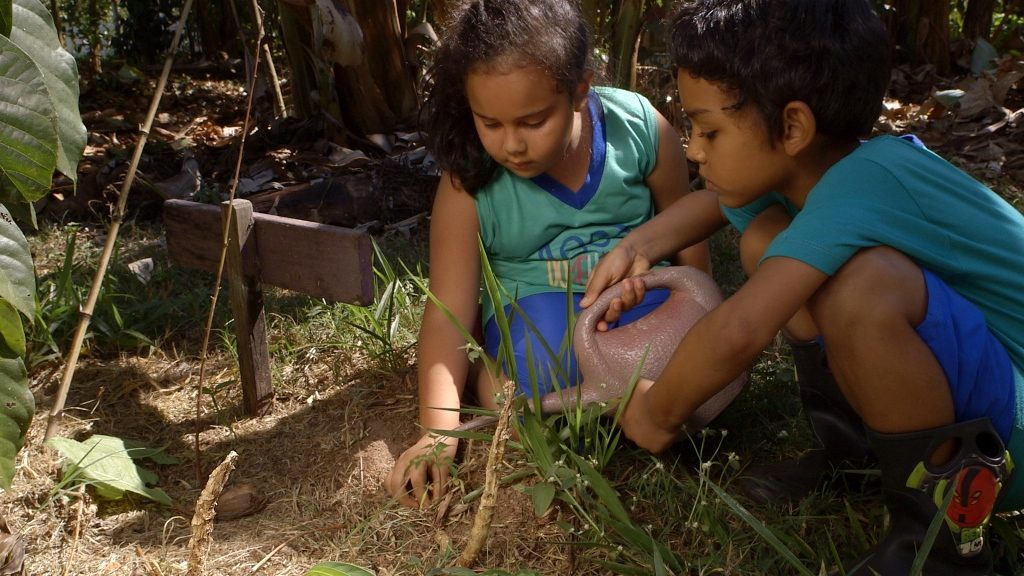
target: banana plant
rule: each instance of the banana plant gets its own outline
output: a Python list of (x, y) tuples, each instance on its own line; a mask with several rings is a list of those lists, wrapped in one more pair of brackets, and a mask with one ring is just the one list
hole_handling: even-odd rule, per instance
[(49, 10), (38, 0), (0, 0), (0, 487), (9, 488), (15, 472), (15, 457), (22, 445), (35, 408), (24, 360), (26, 349), (24, 320), (32, 321), (35, 315), (35, 279), (33, 263), (26, 239), (15, 219), (35, 225), (32, 203), (49, 192), (54, 172), (61, 172), (73, 180), (85, 145), (86, 133), (78, 108), (78, 71), (74, 58), (61, 47)]

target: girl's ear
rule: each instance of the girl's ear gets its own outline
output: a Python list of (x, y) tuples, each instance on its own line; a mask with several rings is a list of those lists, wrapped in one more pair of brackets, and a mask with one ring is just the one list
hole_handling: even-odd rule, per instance
[(593, 71), (588, 70), (584, 72), (583, 79), (578, 83), (574, 94), (573, 95), (573, 106), (576, 111), (582, 111), (586, 109), (587, 99), (590, 89), (593, 77)]
[(782, 142), (787, 155), (794, 156), (805, 150), (813, 141), (817, 135), (816, 128), (816, 120), (812, 110), (804, 101), (791, 101), (785, 107), (782, 114), (783, 124), (783, 133)]

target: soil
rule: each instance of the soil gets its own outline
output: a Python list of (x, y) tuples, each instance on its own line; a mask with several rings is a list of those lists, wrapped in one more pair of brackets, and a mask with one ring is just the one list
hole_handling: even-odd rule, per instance
[[(21, 452), (11, 489), (0, 495), (0, 510), (12, 532), (24, 538), (26, 575), (183, 575), (189, 568), (192, 510), (212, 469), (232, 451), (239, 455), (228, 484), (246, 484), (265, 497), (265, 507), (249, 516), (213, 523), (210, 543), (194, 552), (210, 575), (303, 574), (318, 561), (351, 561), (383, 575), (422, 573), (454, 563), (468, 535), (477, 503), (461, 499), (482, 484), (486, 447), (469, 441), (452, 498), (438, 507), (414, 511), (393, 504), (381, 486), (397, 455), (417, 437), (414, 358), (394, 372), (380, 372), (356, 352), (339, 350), (314, 354), (275, 373), (276, 399), (263, 417), (245, 417), (235, 385), (226, 388), (212, 404), (210, 393), (197, 395), (199, 339), (191, 337), (141, 356), (129, 353), (84, 358), (76, 372), (58, 434), (73, 439), (104, 433), (162, 447), (181, 463), (151, 466), (174, 504), (168, 508), (140, 500), (103, 501), (90, 490), (60, 486), (61, 463), (42, 440), (63, 368), (55, 363), (41, 365), (29, 375), (38, 410)], [(235, 81), (180, 78), (172, 81), (140, 170), (140, 181), (165, 182), (185, 172), (187, 158), (194, 158), (203, 176), (199, 194), (223, 196), (232, 177), (244, 106), (244, 92)], [(91, 134), (74, 195), (69, 182), (56, 182), (53, 194), (37, 206), (43, 220), (100, 222), (109, 217), (153, 84), (122, 86), (111, 80), (83, 91), (82, 111)], [(963, 119), (922, 97), (912, 103), (892, 99), (882, 129), (922, 132), (925, 142), (1000, 187), (1020, 208), (1024, 171), (1020, 82), (1014, 82), (999, 109), (1018, 114), (1011, 124), (980, 134), (1000, 120), (996, 109)], [(369, 164), (339, 167), (337, 149), (323, 140), (315, 122), (257, 122), (260, 128), (249, 141), (242, 173), (264, 192), (325, 178), (384, 171), (401, 147), (388, 154), (368, 147)], [(546, 574), (598, 574), (600, 568), (579, 564), (559, 523), (572, 521), (558, 509), (538, 519), (527, 495), (503, 487), (489, 538), (477, 565), (513, 571), (524, 565)], [(433, 176), (427, 166), (400, 172), (400, 207), (359, 223), (381, 235), (401, 230), (423, 244)], [(133, 222), (158, 224), (162, 196), (150, 185), (135, 185), (128, 215)], [(214, 351), (205, 366), (206, 383), (235, 379), (237, 368), (228, 354)], [(901, 79), (908, 90), (925, 79), (908, 72)]]

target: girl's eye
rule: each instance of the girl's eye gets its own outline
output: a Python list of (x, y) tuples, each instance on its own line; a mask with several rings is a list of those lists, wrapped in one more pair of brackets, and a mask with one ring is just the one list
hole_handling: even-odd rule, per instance
[(714, 131), (709, 131), (699, 132), (697, 135), (698, 137), (703, 138), (709, 141), (713, 140), (717, 133), (715, 129)]
[(539, 128), (545, 123), (546, 119), (542, 119), (540, 120), (533, 120), (525, 122), (524, 121), (524, 125), (529, 128)]

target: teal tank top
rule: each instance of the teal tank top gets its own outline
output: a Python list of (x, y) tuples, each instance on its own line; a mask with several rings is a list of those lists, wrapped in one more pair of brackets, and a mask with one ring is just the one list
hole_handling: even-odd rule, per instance
[[(593, 131), (591, 159), (586, 179), (579, 190), (571, 190), (545, 174), (529, 179), (521, 178), (502, 168), (488, 185), (478, 191), (475, 197), (481, 239), (491, 266), (504, 291), (502, 307), (514, 299), (545, 292), (582, 292), (593, 269), (601, 257), (615, 246), (629, 231), (651, 218), (654, 212), (653, 199), (645, 181), (655, 166), (658, 147), (658, 131), (653, 107), (642, 95), (618, 89), (602, 87), (592, 89), (587, 101)], [(485, 293), (483, 300), (483, 322), (488, 322), (496, 308)]]

